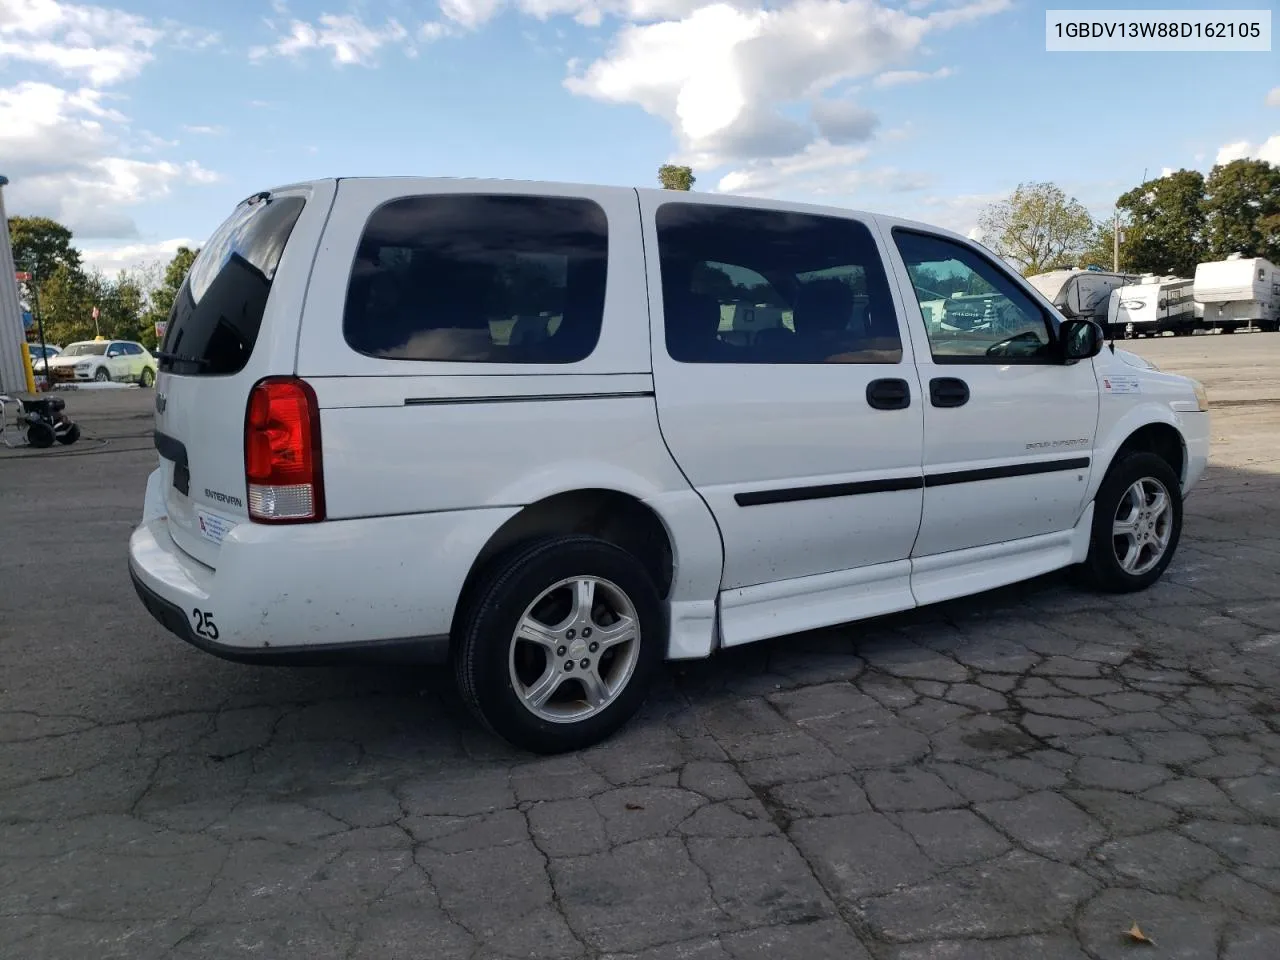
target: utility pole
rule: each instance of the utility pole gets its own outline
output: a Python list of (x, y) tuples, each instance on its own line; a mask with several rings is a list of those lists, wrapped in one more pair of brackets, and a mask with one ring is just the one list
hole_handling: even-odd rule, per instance
[(27, 390), (29, 366), (26, 360), (25, 337), (15, 269), (3, 200), (3, 188), (9, 181), (0, 174), (0, 392), (22, 393)]
[(1113, 210), (1113, 273), (1119, 273), (1119, 250), (1120, 234), (1118, 208)]

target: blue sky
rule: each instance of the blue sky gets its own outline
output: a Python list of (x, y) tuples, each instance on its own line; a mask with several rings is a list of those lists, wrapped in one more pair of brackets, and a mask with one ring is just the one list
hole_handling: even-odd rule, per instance
[[(13, 181), (6, 194), (10, 212), (52, 215), (71, 225), (92, 263), (110, 269), (165, 257), (178, 243), (203, 241), (237, 200), (266, 186), (320, 176), (396, 174), (484, 176), (650, 185), (662, 161), (692, 162), (700, 189), (720, 189), (891, 212), (968, 231), (983, 206), (1027, 180), (1054, 180), (1100, 215), (1124, 189), (1169, 167), (1208, 170), (1216, 160), (1258, 155), (1280, 164), (1280, 54), (1272, 53), (1045, 53), (1044, 10), (1067, 5), (1008, 0), (590, 0), (233, 0), (219, 4), (130, 0), (98, 6), (49, 0), (0, 0), (0, 171)], [(1127, 8), (1213, 7), (1166, 0)]]

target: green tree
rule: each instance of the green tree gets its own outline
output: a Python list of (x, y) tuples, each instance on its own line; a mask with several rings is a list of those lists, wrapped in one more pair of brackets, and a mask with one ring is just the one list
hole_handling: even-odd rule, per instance
[(1130, 271), (1193, 277), (1197, 264), (1203, 260), (1205, 252), (1204, 177), (1197, 171), (1183, 169), (1164, 177), (1149, 181), (1123, 194), (1117, 202), (1122, 218), (1121, 267)]
[(198, 248), (194, 250), (182, 245), (177, 250), (165, 269), (162, 281), (152, 295), (151, 304), (152, 311), (161, 321), (167, 317), (195, 258), (199, 252)]
[(47, 342), (63, 345), (79, 340), (90, 339), (94, 336), (94, 325), (92, 317), (93, 293), (90, 280), (78, 266), (73, 268), (59, 263), (38, 285), (38, 305), (43, 321)]
[(145, 292), (137, 280), (126, 271), (121, 271), (114, 280), (99, 274), (93, 274), (87, 281), (93, 304), (99, 308), (98, 328), (103, 336), (138, 341), (148, 345), (154, 341), (154, 328), (148, 331), (145, 327), (147, 305)]
[(1261, 160), (1245, 159), (1214, 167), (1207, 180), (1203, 205), (1208, 258), (1221, 259), (1234, 252), (1240, 252), (1246, 257), (1262, 256), (1274, 261), (1280, 257), (1280, 167)]
[(658, 168), (658, 180), (662, 187), (669, 190), (690, 191), (696, 181), (691, 167), (668, 164), (664, 164)]
[(156, 342), (155, 323), (167, 321), (173, 305), (199, 250), (183, 246), (178, 248), (164, 270), (163, 277), (155, 287), (149, 291), (148, 306), (143, 319), (143, 324), (148, 339), (141, 341), (150, 347)]
[(38, 282), (51, 275), (57, 267), (62, 266), (72, 270), (80, 270), (81, 262), (79, 251), (71, 246), (72, 233), (70, 229), (47, 217), (29, 217), (15, 216), (8, 219), (13, 257), (18, 270), (28, 270), (34, 273)]
[[(1083, 269), (1094, 264), (1110, 272), (1114, 261), (1114, 235), (1115, 217), (1112, 216), (1096, 223), (1088, 242), (1078, 257), (1075, 265)], [(1123, 256), (1120, 263), (1123, 267)]]
[(1068, 196), (1055, 183), (1021, 183), (1010, 197), (987, 207), (978, 221), (984, 235), (984, 243), (1027, 276), (1074, 264), (1096, 229), (1087, 209), (1076, 199)]

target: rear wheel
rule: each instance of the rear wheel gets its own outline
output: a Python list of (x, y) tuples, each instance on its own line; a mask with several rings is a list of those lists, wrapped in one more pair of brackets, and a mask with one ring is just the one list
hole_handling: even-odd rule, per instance
[(95, 382), (108, 382), (110, 379), (110, 374), (106, 368), (98, 368), (95, 373), (94, 378)]
[(1146, 589), (1160, 578), (1173, 558), (1180, 538), (1182, 519), (1182, 502), (1179, 479), (1167, 461), (1154, 454), (1142, 452), (1127, 455), (1112, 466), (1097, 493), (1089, 553), (1084, 566), (1089, 579), (1095, 587), (1108, 592), (1132, 592)]
[(667, 631), (661, 599), (646, 568), (632, 555), (608, 542), (590, 536), (557, 536), (519, 546), (493, 565), (473, 593), (458, 626), (453, 666), (460, 692), (480, 719), (496, 733), (516, 746), (538, 753), (556, 753), (584, 748), (611, 736), (637, 712), (664, 657)]
[(141, 388), (150, 388), (155, 383), (155, 376), (154, 371), (150, 368), (144, 368), (140, 376), (139, 380)]
[(57, 435), (58, 442), (65, 445), (70, 445), (80, 440), (81, 432), (78, 424), (72, 424), (67, 430)]

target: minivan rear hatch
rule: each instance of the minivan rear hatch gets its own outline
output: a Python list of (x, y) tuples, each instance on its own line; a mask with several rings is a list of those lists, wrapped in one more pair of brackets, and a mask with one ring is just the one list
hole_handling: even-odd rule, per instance
[[(255, 383), (267, 375), (292, 373), (295, 361), (297, 325), (311, 260), (326, 210), (307, 211), (318, 198), (310, 187), (258, 194), (241, 203), (197, 254), (176, 296), (157, 355), (159, 371), (156, 386), (156, 446), (160, 455), (170, 534), (181, 549), (209, 567), (216, 567), (222, 541), (237, 525), (249, 522), (244, 453), (246, 402)], [(304, 211), (315, 213), (305, 224), (298, 227)]]

